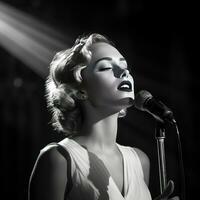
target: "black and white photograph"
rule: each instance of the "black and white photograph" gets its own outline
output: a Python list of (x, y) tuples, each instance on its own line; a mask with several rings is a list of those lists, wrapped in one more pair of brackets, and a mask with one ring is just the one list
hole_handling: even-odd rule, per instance
[(199, 198), (198, 188), (199, 172), (199, 128), (200, 118), (199, 93), (200, 89), (199, 64), (195, 62), (198, 49), (198, 28), (197, 5), (193, 2), (178, 1), (114, 0), (83, 1), (77, 0), (0, 0), (0, 145), (0, 155), (1, 199), (10, 200), (169, 200), (191, 200)]

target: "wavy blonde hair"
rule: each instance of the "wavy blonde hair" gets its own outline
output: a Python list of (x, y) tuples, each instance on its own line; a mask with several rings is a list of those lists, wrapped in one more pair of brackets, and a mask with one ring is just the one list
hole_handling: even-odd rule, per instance
[[(81, 72), (84, 68), (86, 68), (91, 59), (92, 53), (89, 49), (92, 44), (99, 42), (104, 42), (114, 46), (113, 43), (104, 36), (96, 33), (85, 36), (81, 36), (77, 38), (73, 46), (69, 49), (58, 52), (54, 57), (50, 65), (50, 72), (47, 78), (46, 83), (46, 92), (47, 104), (49, 109), (52, 113), (52, 119), (51, 123), (56, 130), (63, 132), (68, 136), (78, 135), (82, 122), (83, 116), (78, 96), (79, 86), (82, 81)], [(126, 111), (122, 110), (119, 115), (120, 118), (126, 115)]]

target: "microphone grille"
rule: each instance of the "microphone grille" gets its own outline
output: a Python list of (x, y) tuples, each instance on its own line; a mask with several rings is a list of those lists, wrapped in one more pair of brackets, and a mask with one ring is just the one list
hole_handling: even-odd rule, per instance
[(153, 97), (150, 92), (149, 92), (145, 90), (140, 90), (142, 91), (139, 91), (136, 95), (134, 102), (135, 107), (140, 110), (144, 111), (144, 104), (146, 101), (147, 100), (152, 98)]

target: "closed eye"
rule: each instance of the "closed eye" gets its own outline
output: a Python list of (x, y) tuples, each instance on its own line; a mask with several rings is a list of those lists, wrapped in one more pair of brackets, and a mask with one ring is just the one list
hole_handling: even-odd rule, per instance
[(103, 68), (100, 68), (99, 71), (104, 71), (112, 69), (111, 67), (107, 67)]

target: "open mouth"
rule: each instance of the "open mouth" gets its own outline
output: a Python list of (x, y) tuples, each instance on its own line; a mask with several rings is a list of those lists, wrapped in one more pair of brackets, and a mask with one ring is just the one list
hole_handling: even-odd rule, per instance
[(122, 81), (119, 85), (117, 89), (123, 91), (131, 92), (132, 90), (132, 85), (130, 81)]

